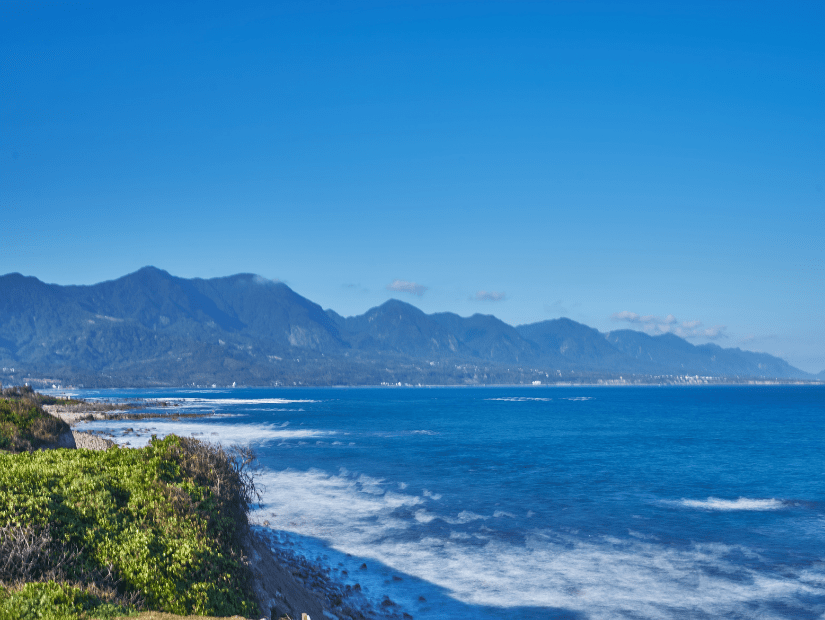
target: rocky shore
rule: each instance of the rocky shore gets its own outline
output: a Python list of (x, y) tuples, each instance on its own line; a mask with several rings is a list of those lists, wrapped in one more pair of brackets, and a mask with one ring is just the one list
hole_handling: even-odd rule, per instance
[[(306, 613), (313, 620), (369, 620), (381, 618), (397, 620), (412, 619), (411, 615), (395, 611), (393, 603), (376, 605), (362, 594), (360, 586), (344, 585), (332, 578), (330, 568), (320, 563), (312, 562), (299, 554), (278, 547), (268, 534), (268, 523), (252, 525), (244, 547), (254, 579), (253, 586), (264, 620), (277, 620), (287, 618), (298, 620)], [(72, 428), (60, 437), (57, 447), (98, 450), (105, 450), (117, 444), (96, 434), (79, 431)], [(105, 419), (106, 414), (79, 406), (44, 405), (44, 410), (73, 427), (79, 423), (96, 419)]]
[[(75, 448), (80, 449), (103, 450), (107, 449), (115, 444), (115, 442), (92, 433), (87, 433), (72, 429), (62, 434), (58, 440), (57, 447), (62, 448)], [(89, 415), (88, 413), (81, 413), (76, 409), (67, 411), (65, 407), (61, 407), (56, 405), (43, 405), (43, 409), (52, 415), (61, 419), (71, 427), (74, 426), (81, 417)]]
[[(256, 576), (256, 582), (268, 584), (269, 602), (262, 606), (269, 605), (273, 609), (272, 620), (278, 619), (285, 612), (292, 618), (301, 617), (291, 613), (284, 603), (294, 606), (292, 597), (301, 602), (301, 592), (309, 594), (320, 606), (321, 618), (344, 620), (412, 620), (413, 616), (401, 610), (397, 604), (385, 596), (379, 601), (367, 597), (359, 584), (342, 584), (333, 575), (333, 569), (322, 561), (313, 561), (281, 545), (272, 531), (265, 525), (257, 524), (252, 527), (251, 537), (255, 549), (260, 556), (261, 561), (250, 551), (250, 561), (254, 571), (260, 570), (264, 577)], [(306, 601), (307, 608), (310, 608), (310, 601)], [(292, 587), (298, 585), (297, 593)], [(362, 565), (362, 570), (367, 570), (366, 565)], [(259, 594), (259, 600), (266, 598)]]

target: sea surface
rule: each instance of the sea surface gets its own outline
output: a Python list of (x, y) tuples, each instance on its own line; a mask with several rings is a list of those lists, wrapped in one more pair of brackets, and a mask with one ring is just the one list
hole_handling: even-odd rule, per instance
[(268, 525), (277, 544), (329, 565), (340, 582), (359, 585), (378, 604), (387, 597), (394, 603), (381, 608), (420, 619), (577, 618), (586, 619), (825, 618), (825, 386), (715, 386), (703, 387), (270, 388), (241, 389), (75, 390), (83, 398), (153, 398), (177, 400), (180, 406), (160, 411), (215, 412), (214, 416), (176, 421), (161, 419), (86, 423), (78, 429), (111, 432), (120, 444), (144, 445), (151, 434), (178, 433), (217, 442), (252, 444), (259, 455), (264, 498), (253, 518)]

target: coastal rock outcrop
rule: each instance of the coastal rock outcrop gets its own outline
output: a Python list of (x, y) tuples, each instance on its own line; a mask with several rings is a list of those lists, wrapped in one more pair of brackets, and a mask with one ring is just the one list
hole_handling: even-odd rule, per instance
[(244, 545), (254, 579), (253, 587), (260, 608), (266, 618), (274, 620), (286, 616), (297, 618), (304, 614), (317, 618), (325, 618), (322, 603), (313, 593), (301, 585), (288, 569), (277, 563), (273, 557), (267, 541), (251, 530)]

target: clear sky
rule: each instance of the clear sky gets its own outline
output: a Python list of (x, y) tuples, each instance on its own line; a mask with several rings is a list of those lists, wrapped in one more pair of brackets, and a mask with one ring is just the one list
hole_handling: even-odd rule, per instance
[(628, 327), (777, 354), (803, 370), (825, 370), (825, 2), (589, 2), (585, 1), (507, 2), (75, 2), (6, 0), (0, 6), (0, 273), (19, 272), (53, 283), (95, 284), (153, 264), (181, 277), (213, 277), (248, 271), (283, 281), (304, 296), (344, 315), (359, 314), (393, 296), (431, 312), (489, 313), (514, 325), (565, 316), (605, 331)]

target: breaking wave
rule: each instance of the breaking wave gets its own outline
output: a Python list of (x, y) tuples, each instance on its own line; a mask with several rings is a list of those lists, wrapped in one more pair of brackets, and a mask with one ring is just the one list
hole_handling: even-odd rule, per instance
[(682, 507), (702, 510), (717, 511), (763, 511), (778, 510), (786, 507), (786, 503), (780, 500), (774, 499), (754, 499), (741, 497), (735, 500), (729, 500), (712, 497), (710, 497), (705, 500), (682, 499), (674, 503)]
[[(336, 476), (316, 470), (301, 471), (267, 471), (261, 478), (266, 488), (275, 490), (262, 509), (274, 530), (324, 542), (310, 553), (339, 553), (342, 560), (375, 562), (414, 579), (390, 586), (385, 576), (374, 575), (373, 591), (393, 587), (392, 598), (419, 618), (478, 618), (482, 608), (556, 608), (596, 620), (622, 618), (786, 617), (772, 606), (776, 600), (799, 601), (825, 596), (825, 570), (807, 568), (804, 575), (774, 575), (742, 564), (739, 559), (750, 550), (723, 544), (694, 544), (681, 549), (649, 539), (565, 533), (542, 528), (524, 531), (521, 537), (510, 539), (488, 526), (497, 518), (513, 516), (503, 510), (487, 516), (464, 512), (454, 514), (427, 498), (397, 491), (400, 485), (344, 472)], [(777, 500), (710, 500), (702, 506), (735, 506), (739, 509), (771, 509), (782, 504)], [(429, 613), (417, 602), (422, 594), (431, 601), (445, 592), (445, 601), (458, 601), (464, 605)], [(368, 574), (359, 571), (357, 579), (362, 585), (370, 583)]]

